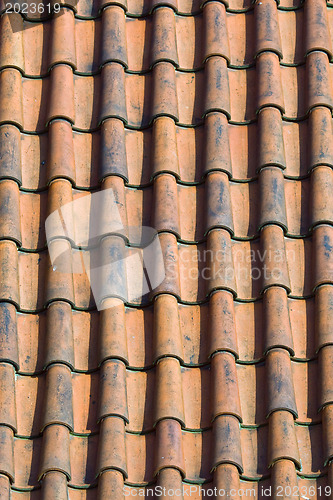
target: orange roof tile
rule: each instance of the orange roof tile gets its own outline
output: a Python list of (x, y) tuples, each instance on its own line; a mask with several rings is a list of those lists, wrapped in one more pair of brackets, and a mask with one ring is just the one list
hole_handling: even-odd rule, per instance
[[(333, 2), (322, 0), (190, 0), (59, 1), (60, 11), (45, 12), (6, 13), (5, 0), (0, 1), (0, 498), (4, 500), (87, 500), (159, 495), (164, 488), (164, 498), (251, 498), (333, 498), (333, 148), (332, 144), (333, 76)], [(82, 223), (79, 213), (70, 212), (65, 236), (59, 237), (64, 219), (49, 229), (44, 225), (48, 216), (90, 195), (112, 190), (124, 228), (155, 227), (165, 266), (165, 278), (141, 298), (136, 296), (128, 279), (129, 258), (139, 255), (132, 231), (110, 231), (111, 206), (106, 202), (96, 218), (92, 210)], [(82, 263), (100, 258), (102, 265), (121, 260), (119, 267), (108, 266), (99, 275), (101, 291), (96, 297)], [(98, 239), (91, 247), (75, 237), (84, 224), (100, 228)], [(62, 254), (64, 269), (57, 271), (51, 256)], [(146, 279), (143, 269), (135, 268), (136, 284)]]

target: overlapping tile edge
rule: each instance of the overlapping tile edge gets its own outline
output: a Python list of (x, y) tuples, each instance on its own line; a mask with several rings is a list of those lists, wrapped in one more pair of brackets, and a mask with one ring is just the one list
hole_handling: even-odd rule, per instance
[[(265, 330), (267, 346), (265, 351), (271, 372), (268, 381), (267, 393), (271, 404), (267, 407), (269, 447), (267, 464), (272, 467), (272, 485), (297, 485), (297, 471), (302, 470), (294, 419), (297, 411), (290, 372), (287, 368), (293, 348), (287, 301), (289, 289), (288, 267), (280, 282), (268, 279), (262, 288), (263, 298), (267, 308)], [(211, 364), (221, 367), (215, 369), (213, 406), (215, 411), (212, 423), (214, 442), (210, 466), (216, 486), (226, 489), (240, 486), (239, 474), (243, 472), (243, 454), (248, 451), (241, 443), (241, 432), (239, 428), (239, 411), (237, 379), (235, 375), (237, 340), (233, 313), (230, 320), (230, 309), (224, 309), (219, 302), (232, 303), (231, 291), (238, 293), (229, 283), (214, 283), (211, 291), (221, 289), (209, 297), (217, 303), (211, 314), (216, 322), (211, 325)], [(313, 257), (315, 273), (313, 288), (316, 304), (316, 326), (318, 361), (321, 370), (319, 411), (322, 416), (323, 460), (319, 474), (327, 467), (329, 484), (333, 485), (330, 461), (332, 457), (331, 427), (332, 363), (331, 353), (332, 335), (331, 322), (332, 249), (330, 231), (332, 212), (328, 210), (327, 201), (322, 202), (322, 187), (320, 172), (330, 180), (331, 157), (314, 138), (311, 147), (318, 151), (318, 162), (310, 167), (313, 191), (318, 201), (313, 203), (313, 211), (319, 212), (315, 225), (316, 250)], [(73, 412), (71, 383), (68, 378), (73, 352), (69, 353), (67, 340), (71, 337), (71, 326), (63, 324), (61, 331), (65, 343), (49, 363), (48, 377), (54, 376), (46, 392), (45, 415), (40, 473), (43, 498), (52, 498), (55, 490), (66, 499), (71, 474), (70, 446)], [(98, 485), (99, 498), (121, 497), (124, 478), (129, 473), (125, 451), (126, 407), (126, 383), (120, 374), (112, 385), (106, 380), (99, 402), (102, 407), (97, 471), (100, 475)], [(179, 487), (189, 465), (184, 452), (181, 384), (178, 379), (169, 388), (168, 377), (164, 375), (157, 384), (156, 421), (156, 435), (157, 445), (154, 469), (159, 486)], [(5, 354), (1, 381), (7, 390), (1, 391), (2, 403), (1, 408), (3, 421), (1, 439), (3, 445), (1, 486), (3, 498), (9, 498), (9, 482), (14, 481), (15, 469), (12, 446), (21, 439), (13, 437), (16, 429), (15, 391), (12, 365), (18, 366), (18, 347), (14, 333), (11, 337), (11, 345), (4, 343)], [(176, 299), (179, 295), (179, 284), (173, 282), (161, 289), (155, 302), (163, 301), (162, 315), (173, 317), (176, 325), (175, 335), (170, 345), (163, 350), (163, 341), (168, 345), (168, 332), (159, 332), (159, 325), (166, 326), (166, 319), (156, 319), (156, 333), (163, 336), (157, 346), (161, 352), (157, 370), (170, 363), (179, 368), (170, 371), (170, 377), (178, 377), (182, 349), (177, 327)], [(108, 317), (102, 320), (111, 338), (108, 344), (106, 332), (102, 327), (100, 335), (112, 351), (103, 360), (103, 369), (116, 364), (123, 367), (121, 373), (126, 369), (126, 348), (122, 332), (125, 327), (124, 306), (121, 302), (114, 317), (110, 319), (110, 312), (100, 313)], [(278, 242), (284, 240), (280, 198), (273, 206), (266, 207), (268, 215), (260, 228), (260, 239), (270, 244), (272, 239)], [(260, 144), (260, 153), (268, 156), (259, 167), (259, 179), (280, 171), (278, 140), (274, 138), (274, 151), (265, 146), (265, 136)], [(10, 270), (3, 266), (8, 280), (3, 280), (5, 292), (3, 299), (11, 310), (4, 315), (4, 332), (16, 332), (15, 306), (19, 304), (8, 281)], [(263, 109), (258, 116), (281, 119), (279, 98), (273, 102), (264, 100)], [(49, 308), (67, 308), (70, 295), (62, 296), (57, 292), (51, 296)], [(313, 104), (309, 120), (316, 113), (323, 116), (331, 106), (331, 102), (319, 100)], [(229, 230), (208, 228), (219, 237), (230, 239)], [(12, 255), (15, 245), (5, 244), (7, 256)], [(161, 230), (167, 240), (171, 238), (169, 226)], [(113, 393), (119, 398), (122, 409), (114, 407), (116, 400)], [(225, 340), (219, 334), (228, 324)], [(267, 56), (268, 66), (276, 59)], [(304, 8), (315, 4), (308, 0)], [(231, 395), (236, 398), (231, 409)], [(272, 47), (266, 47), (264, 53), (272, 51)], [(275, 3), (260, 2), (261, 6)], [(264, 196), (261, 201), (263, 208), (266, 200)], [(281, 321), (278, 326), (270, 322)], [(318, 477), (318, 472), (308, 476)], [(19, 453), (15, 450), (15, 462)], [(226, 109), (221, 109), (224, 118)], [(221, 225), (225, 227), (223, 216)], [(234, 346), (229, 346), (232, 338)]]
[[(62, 7), (66, 7), (72, 10), (77, 18), (85, 20), (94, 19), (101, 16), (104, 8), (110, 5), (120, 5), (128, 16), (134, 18), (146, 17), (160, 6), (167, 6), (174, 10), (175, 13), (182, 16), (195, 16), (201, 13), (202, 8), (206, 2), (200, 0), (195, 2), (190, 2), (178, 0), (178, 2), (174, 0), (159, 2), (160, 1), (146, 2), (141, 0), (119, 2), (103, 2), (92, 2), (88, 0), (80, 3), (73, 0), (67, 2), (63, 1), (57, 2), (53, 0), (50, 4), (52, 9), (50, 15), (45, 15), (45, 12), (41, 14), (37, 12), (31, 15), (31, 12), (21, 14), (23, 18), (34, 21), (39, 20), (44, 21), (50, 18), (54, 10), (54, 3), (58, 3)], [(253, 0), (222, 0), (225, 6), (227, 11), (235, 13), (245, 13), (253, 10), (255, 3)], [(296, 11), (303, 8), (304, 0), (283, 0), (276, 3), (280, 11)], [(4, 1), (2, 1), (0, 13), (3, 14), (7, 8)], [(328, 0), (327, 4), (328, 8), (333, 6), (332, 2)]]

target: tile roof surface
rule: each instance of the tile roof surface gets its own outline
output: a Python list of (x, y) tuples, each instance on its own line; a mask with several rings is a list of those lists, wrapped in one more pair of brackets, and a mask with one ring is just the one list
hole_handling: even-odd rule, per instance
[[(6, 14), (1, 0), (0, 52), (0, 500), (82, 500), (123, 498), (125, 484), (133, 495), (150, 495), (154, 487), (181, 488), (195, 500), (205, 497), (208, 488), (224, 489), (235, 500), (239, 499), (238, 489), (255, 490), (255, 497), (266, 498), (262, 490), (272, 486), (271, 498), (333, 498), (333, 153), (332, 130), (333, 86), (333, 3), (322, 0), (258, 0), (207, 1), (195, 0), (61, 0), (60, 14)], [(165, 262), (175, 265), (155, 291), (132, 303), (123, 303), (121, 276), (105, 300), (109, 308), (98, 312), (86, 274), (53, 272), (46, 246), (45, 219), (54, 210), (91, 192), (113, 188), (123, 222), (131, 226), (152, 226), (158, 231)], [(106, 249), (128, 245), (121, 236), (105, 236)], [(163, 498), (183, 498), (169, 492)]]

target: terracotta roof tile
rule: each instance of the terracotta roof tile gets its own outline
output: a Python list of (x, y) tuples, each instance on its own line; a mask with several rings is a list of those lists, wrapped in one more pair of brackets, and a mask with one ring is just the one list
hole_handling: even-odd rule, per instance
[[(316, 497), (333, 486), (333, 350), (332, 188), (333, 184), (332, 115), (333, 3), (322, 0), (237, 0), (223, 1), (155, 0), (101, 1), (61, 1), (60, 13), (5, 13), (4, 1), (0, 6), (0, 496), (5, 500), (101, 500), (132, 495), (158, 496), (157, 486), (166, 489), (165, 498), (204, 499), (215, 486), (239, 500), (239, 488), (259, 498), (303, 490), (306, 497)], [(142, 268), (131, 275), (131, 258), (144, 255), (131, 228), (155, 227), (164, 260), (165, 276), (148, 294), (135, 295), (135, 287), (147, 278)], [(95, 221), (91, 194), (113, 192), (123, 230), (118, 229), (111, 199), (106, 199)], [(100, 291), (95, 296), (82, 263), (117, 264), (98, 271)], [(86, 221), (78, 209), (67, 216), (62, 206), (87, 199), (90, 211)], [(82, 237), (86, 222), (96, 235), (92, 245)], [(48, 215), (58, 213), (56, 224), (44, 226)], [(183, 497), (174, 493), (183, 487)]]

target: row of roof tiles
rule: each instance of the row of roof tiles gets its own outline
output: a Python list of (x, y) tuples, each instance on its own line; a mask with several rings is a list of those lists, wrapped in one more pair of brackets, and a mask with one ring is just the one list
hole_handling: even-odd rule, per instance
[[(153, 13), (156, 8), (163, 7), (173, 8), (174, 12), (182, 16), (198, 16), (208, 1), (202, 0), (109, 0), (94, 1), (90, 0), (83, 0), (79, 2), (76, 0), (62, 0), (58, 1), (52, 0), (47, 4), (46, 8), (41, 11), (30, 9), (21, 9), (23, 18), (35, 21), (40, 20), (44, 21), (50, 18), (57, 9), (53, 9), (55, 4), (72, 10), (78, 18), (87, 20), (101, 16), (105, 8), (109, 6), (119, 5), (125, 11), (129, 17), (145, 17)], [(253, 10), (256, 3), (256, 0), (220, 0), (228, 12), (239, 13), (249, 12)], [(304, 4), (304, 0), (276, 0), (278, 10), (283, 11), (297, 11), (303, 8)], [(8, 10), (8, 3), (6, 4), (5, 0), (1, 0), (0, 7), (0, 14), (14, 10), (13, 7)], [(329, 8), (333, 7), (333, 3), (329, 0), (325, 3)], [(324, 2), (326, 0), (319, 0)]]
[[(264, 293), (262, 301), (250, 303), (233, 302), (231, 292), (219, 291), (212, 295), (209, 302), (195, 306), (179, 304), (176, 298), (170, 295), (157, 296), (155, 307), (140, 309), (127, 307), (118, 299), (109, 299), (118, 306), (104, 311), (100, 319), (97, 311), (88, 312), (72, 310), (69, 304), (64, 302), (53, 302), (47, 310), (35, 315), (16, 312), (14, 305), (3, 303), (1, 309), (4, 319), (1, 325), (2, 338), (0, 359), (10, 361), (20, 372), (33, 374), (41, 371), (53, 362), (62, 361), (76, 371), (93, 371), (106, 359), (113, 358), (120, 359), (135, 369), (149, 368), (159, 359), (167, 355), (175, 357), (184, 365), (190, 366), (207, 363), (214, 352), (224, 351), (231, 352), (244, 363), (257, 363), (272, 348), (282, 346), (294, 357), (303, 361), (314, 358), (317, 352), (325, 345), (330, 345), (330, 325), (332, 318), (332, 287), (328, 285), (319, 287), (314, 298), (305, 300), (287, 299), (285, 290), (279, 287), (271, 287)], [(48, 331), (47, 344), (42, 341), (44, 328)], [(172, 326), (172, 336), (168, 329), (162, 321), (167, 320)], [(211, 322), (207, 332), (206, 323), (209, 317)], [(310, 334), (315, 331), (316, 339)], [(219, 333), (223, 327), (224, 336)]]
[[(107, 359), (95, 373), (71, 373), (66, 360), (54, 362), (44, 373), (34, 376), (15, 374), (14, 367), (8, 362), (0, 363), (0, 384), (1, 388), (0, 407), (1, 424), (11, 427), (18, 436), (32, 438), (41, 435), (47, 426), (57, 423), (67, 426), (73, 433), (86, 435), (98, 432), (100, 421), (110, 415), (117, 415), (127, 423), (126, 428), (129, 433), (152, 433), (158, 421), (171, 417), (180, 422), (183, 428), (190, 431), (202, 432), (211, 427), (214, 420), (220, 415), (233, 414), (243, 426), (266, 426), (266, 420), (274, 411), (287, 410), (292, 414), (299, 425), (319, 424), (321, 420), (320, 410), (332, 403), (332, 345), (321, 348), (317, 361), (305, 362), (290, 361), (289, 354), (283, 347), (269, 350), (264, 364), (238, 364), (230, 352), (216, 352), (209, 364), (202, 367), (182, 367), (176, 358), (169, 356), (160, 359), (155, 368), (145, 371), (128, 369), (123, 361), (115, 359)], [(254, 399), (255, 390), (260, 392), (262, 399)], [(320, 387), (315, 391), (318, 379)]]
[[(180, 243), (201, 243), (209, 238), (208, 232), (216, 228), (222, 228), (228, 231), (232, 238), (248, 240), (259, 237), (260, 230), (268, 224), (274, 223), (280, 226), (289, 238), (310, 236), (316, 226), (323, 223), (332, 224), (332, 207), (333, 173), (329, 166), (322, 166), (314, 169), (310, 178), (297, 181), (284, 178), (281, 170), (274, 167), (267, 167), (262, 170), (257, 181), (250, 183), (241, 183), (229, 182), (227, 175), (222, 172), (213, 172), (208, 175), (204, 183), (197, 186), (187, 186), (177, 183), (174, 176), (167, 174), (158, 175), (154, 180), (153, 186), (140, 189), (126, 187), (123, 180), (117, 176), (107, 177), (102, 183), (102, 190), (111, 189), (117, 200), (121, 201), (120, 216), (124, 227), (152, 226), (159, 232), (174, 233)], [(79, 200), (89, 195), (85, 191), (73, 190), (70, 182), (66, 179), (59, 179), (51, 182), (48, 190), (36, 193), (20, 191), (17, 183), (12, 180), (0, 180), (0, 238), (16, 242), (18, 246), (30, 251), (41, 251), (46, 248), (45, 218), (64, 204)], [(100, 238), (111, 233), (121, 234), (132, 244), (131, 236), (120, 232), (110, 223), (100, 228)], [(79, 240), (80, 228), (72, 223), (73, 231), (69, 234), (73, 244), (88, 246)], [(300, 202), (300, 194), (308, 199), (312, 193), (312, 203), (307, 204), (307, 211)], [(63, 236), (55, 227), (53, 232), (48, 234), (48, 239)], [(252, 214), (250, 220), (239, 217), (245, 211)], [(273, 194), (269, 199), (266, 195), (267, 190)], [(201, 216), (207, 206), (206, 217)], [(195, 207), (195, 213), (191, 212), (191, 207)], [(88, 213), (87, 224), (91, 220)]]
[[(99, 474), (106, 470), (117, 470), (121, 472), (124, 480), (133, 485), (143, 485), (151, 483), (159, 472), (167, 467), (178, 470), (183, 478), (190, 482), (199, 483), (203, 481), (211, 481), (219, 464), (234, 464), (236, 472), (244, 478), (255, 480), (262, 479), (268, 474), (270, 467), (282, 459), (292, 461), (294, 467), (306, 476), (315, 477), (332, 456), (333, 450), (330, 437), (332, 430), (332, 406), (328, 406), (322, 411), (323, 424), (310, 426), (295, 425), (292, 415), (286, 411), (276, 411), (271, 415), (268, 425), (263, 427), (240, 427), (238, 419), (232, 415), (221, 415), (216, 418), (211, 429), (201, 432), (188, 432), (182, 429), (180, 423), (172, 418), (164, 419), (157, 424), (154, 433), (138, 434), (126, 432), (124, 420), (116, 416), (110, 416), (103, 419), (100, 424), (99, 433), (88, 436), (73, 435), (66, 426), (59, 424), (49, 425), (44, 429), (43, 437), (32, 439), (15, 437), (12, 429), (7, 426), (1, 426), (0, 436), (2, 448), (1, 461), (1, 471), (14, 483), (17, 489), (30, 489), (36, 486), (48, 471), (61, 471), (72, 486), (83, 487), (95, 484)], [(310, 441), (316, 441), (316, 446), (309, 451)], [(325, 438), (322, 444), (322, 434)]]
[[(230, 292), (219, 291), (212, 295), (209, 302), (194, 306), (180, 304), (174, 296), (162, 295), (157, 298), (155, 305), (140, 309), (124, 306), (119, 299), (113, 299), (118, 306), (104, 311), (100, 318), (98, 311), (83, 311), (71, 310), (70, 304), (63, 302), (54, 302), (44, 311), (38, 314), (17, 313), (14, 304), (2, 303), (0, 307), (4, 319), (1, 324), (0, 360), (12, 363), (20, 373), (33, 375), (39, 373), (53, 362), (62, 361), (72, 369), (81, 372), (95, 371), (103, 360), (114, 358), (122, 360), (133, 369), (151, 368), (156, 361), (166, 355), (174, 356), (185, 366), (205, 365), (214, 352), (231, 352), (243, 363), (258, 363), (271, 348), (282, 346), (297, 360), (312, 360), (323, 346), (330, 344), (330, 325), (332, 321), (332, 287), (328, 285), (319, 287), (314, 298), (303, 300), (286, 298), (286, 290), (276, 287), (269, 288), (258, 302), (233, 302)], [(164, 319), (172, 326), (171, 332), (165, 325)], [(48, 331), (46, 343), (44, 331)], [(218, 334), (223, 327), (224, 335)], [(210, 320), (210, 327), (205, 327)], [(312, 334), (315, 330), (316, 339)]]
[[(117, 175), (134, 187), (147, 185), (160, 173), (172, 173), (178, 182), (190, 184), (204, 182), (204, 176), (211, 172), (221, 171), (236, 181), (254, 179), (262, 168), (276, 165), (281, 168), (287, 178), (305, 177), (316, 166), (333, 166), (332, 126), (331, 111), (325, 107), (315, 107), (307, 119), (298, 123), (281, 120), (280, 112), (276, 108), (266, 107), (259, 113), (258, 121), (248, 125), (231, 125), (223, 113), (214, 112), (207, 115), (202, 126), (195, 128), (179, 127), (170, 117), (161, 117), (155, 120), (150, 128), (141, 131), (125, 128), (122, 120), (110, 118), (104, 121), (100, 129), (92, 133), (82, 133), (74, 131), (66, 120), (54, 120), (49, 125), (47, 133), (36, 135), (24, 134), (14, 125), (0, 125), (0, 179), (14, 179), (19, 185), (28, 190), (45, 189), (49, 182), (57, 178), (69, 179), (73, 185), (85, 188), (97, 188), (99, 183), (108, 176)], [(324, 188), (330, 184), (330, 174), (321, 168), (314, 177), (326, 177)], [(285, 180), (285, 189), (292, 189), (292, 185), (307, 190), (307, 182), (296, 184)], [(246, 191), (257, 188), (249, 186), (232, 186), (236, 191), (240, 189), (246, 198)], [(311, 223), (307, 221), (299, 232), (306, 232)]]
[[(124, 10), (118, 5), (110, 6), (103, 11), (102, 17), (94, 20), (75, 19), (73, 10), (64, 8), (50, 20), (45, 23), (29, 23), (18, 14), (2, 15), (0, 23), (2, 38), (2, 49), (0, 57), (0, 68), (15, 67), (24, 74), (38, 77), (47, 73), (54, 64), (66, 63), (79, 73), (91, 74), (98, 71), (105, 64), (111, 61), (121, 63), (127, 70), (137, 72), (147, 71), (159, 61), (169, 61), (176, 67), (187, 71), (201, 68), (209, 56), (223, 56), (231, 66), (242, 67), (253, 64), (260, 53), (268, 51), (276, 53), (284, 64), (302, 64), (310, 52), (320, 50), (327, 53), (330, 61), (333, 57), (331, 34), (333, 27), (333, 9), (326, 9), (325, 0), (306, 2), (304, 9), (295, 12), (278, 11), (275, 0), (266, 0), (255, 4), (254, 11), (240, 14), (227, 13), (224, 4), (216, 1), (205, 4), (201, 15), (193, 17), (175, 15), (171, 7), (162, 7), (154, 11), (153, 15), (140, 20), (125, 16)], [(50, 39), (50, 46), (42, 42), (46, 37)], [(185, 39), (194, 40), (191, 44), (186, 43)], [(301, 38), (304, 29), (304, 44)], [(303, 20), (303, 10), (307, 16)], [(127, 45), (132, 49), (127, 51)]]
[[(129, 127), (138, 129), (149, 126), (157, 116), (169, 116), (181, 125), (198, 126), (208, 113), (215, 111), (225, 114), (233, 123), (246, 123), (256, 119), (258, 111), (272, 105), (289, 119), (303, 119), (314, 107), (323, 106), (333, 109), (332, 86), (332, 69), (326, 53), (318, 51), (309, 53), (306, 59), (306, 65), (297, 67), (279, 66), (278, 56), (272, 52), (264, 52), (258, 58), (256, 67), (241, 70), (229, 69), (224, 57), (212, 56), (206, 61), (204, 70), (193, 73), (177, 71), (170, 62), (158, 62), (151, 72), (142, 75), (127, 73), (120, 63), (109, 63), (103, 66), (101, 75), (89, 76), (74, 75), (71, 67), (65, 64), (54, 66), (49, 77), (42, 79), (23, 78), (17, 69), (7, 68), (0, 73), (0, 89), (2, 97), (0, 108), (0, 123), (11, 123), (28, 132), (41, 132), (54, 119), (65, 118), (79, 130), (87, 131), (98, 128), (107, 118), (119, 118)], [(307, 75), (307, 84), (303, 83)], [(198, 99), (199, 94), (205, 98)]]
[[(182, 429), (180, 423), (173, 418), (164, 419), (157, 424), (154, 433), (139, 434), (126, 432), (124, 420), (116, 416), (108, 416), (100, 422), (99, 433), (86, 436), (70, 434), (69, 428), (61, 424), (48, 425), (44, 430), (43, 437), (32, 439), (14, 437), (13, 430), (7, 426), (1, 426), (0, 437), (2, 446), (1, 463), (1, 470), (20, 489), (35, 487), (47, 472), (54, 470), (63, 472), (72, 486), (81, 487), (95, 484), (98, 474), (108, 469), (119, 470), (130, 485), (142, 485), (151, 483), (161, 469), (170, 467), (179, 470), (184, 479), (190, 482), (210, 481), (217, 466), (223, 463), (233, 463), (244, 478), (261, 480), (269, 471), (269, 467), (282, 458), (294, 462), (294, 466), (306, 476), (316, 476), (332, 456), (333, 449), (329, 437), (332, 431), (332, 406), (327, 406), (323, 411), (323, 424), (310, 426), (295, 425), (292, 415), (285, 411), (275, 411), (270, 417), (268, 426), (260, 427), (240, 427), (238, 419), (232, 415), (221, 415), (216, 418), (211, 429), (201, 432), (189, 432)], [(311, 440), (315, 440), (317, 445), (309, 454), (308, 447)], [(328, 438), (321, 443), (321, 434)]]
[[(185, 303), (196, 303), (206, 300), (213, 291), (219, 289), (229, 290), (240, 300), (255, 300), (268, 288), (275, 285), (283, 287), (291, 296), (300, 298), (310, 296), (321, 284), (332, 284), (333, 277), (332, 254), (333, 227), (325, 224), (316, 226), (311, 237), (304, 239), (284, 238), (283, 231), (279, 225), (271, 224), (262, 229), (260, 241), (256, 240), (249, 241), (231, 240), (230, 233), (223, 229), (214, 229), (208, 233), (206, 243), (189, 245), (178, 243), (175, 234), (165, 232), (158, 236), (165, 265), (165, 279), (152, 293), (145, 293), (144, 276), (139, 270), (133, 282), (132, 269), (126, 265), (126, 257), (142, 256), (142, 250), (126, 246), (122, 236), (113, 235), (104, 237), (99, 245), (89, 250), (73, 249), (67, 239), (55, 239), (48, 243), (49, 251), (55, 255), (63, 255), (62, 268), (57, 271), (51, 266), (47, 252), (32, 253), (19, 251), (13, 241), (4, 240), (0, 242), (1, 281), (0, 288), (1, 300), (14, 303), (20, 310), (35, 312), (55, 300), (63, 300), (80, 309), (92, 308), (95, 303), (91, 293), (88, 278), (83, 268), (81, 257), (85, 262), (97, 260), (101, 265), (107, 264), (111, 255), (114, 263), (101, 278), (101, 286), (95, 301), (100, 305), (109, 297), (118, 297), (135, 305), (146, 304), (160, 293), (170, 293)], [(143, 299), (138, 299), (138, 290), (142, 291)], [(32, 267), (36, 270), (33, 276), (29, 271)]]
[[(272, 479), (268, 478), (258, 481), (245, 480), (239, 479), (237, 469), (233, 464), (225, 464), (217, 466), (214, 481), (201, 484), (195, 484), (183, 482), (179, 471), (172, 468), (162, 469), (158, 476), (156, 488), (154, 484), (145, 488), (126, 485), (124, 491), (124, 481), (121, 472), (114, 470), (106, 470), (99, 477), (99, 486), (88, 489), (76, 488), (68, 484), (65, 475), (58, 471), (49, 472), (44, 477), (41, 489), (36, 489), (32, 491), (12, 490), (10, 498), (14, 500), (47, 500), (57, 489), (58, 495), (71, 500), (101, 500), (105, 498), (121, 498), (125, 490), (126, 496), (133, 496), (141, 498), (152, 498), (155, 491), (158, 498), (163, 492), (172, 489), (180, 494), (180, 498), (190, 497), (197, 500), (212, 496), (214, 489), (221, 492), (231, 490), (240, 491), (240, 495), (263, 498), (268, 496), (272, 493), (281, 493), (282, 489), (290, 487), (291, 491), (305, 493), (309, 490), (314, 497), (316, 490), (325, 492), (329, 495), (330, 488), (326, 475), (313, 479), (300, 475), (296, 476), (293, 463), (288, 460), (279, 460), (272, 469)], [(10, 492), (9, 478), (3, 475), (0, 478), (0, 491), (4, 499), (8, 500)], [(329, 467), (329, 481), (333, 473)]]

